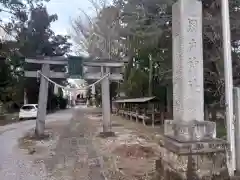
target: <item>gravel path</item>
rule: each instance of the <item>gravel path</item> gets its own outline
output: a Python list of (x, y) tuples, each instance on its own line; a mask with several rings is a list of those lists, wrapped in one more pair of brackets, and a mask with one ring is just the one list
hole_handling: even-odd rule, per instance
[(101, 172), (102, 166), (102, 158), (98, 156), (93, 146), (92, 141), (93, 134), (95, 130), (91, 125), (88, 120), (84, 115), (87, 110), (75, 110), (73, 118), (66, 130), (60, 137), (59, 143), (58, 143), (56, 148), (55, 155), (52, 159), (45, 160), (46, 168), (50, 174), (48, 179), (61, 180), (103, 180), (105, 179)]
[[(35, 127), (36, 120), (30, 120), (28, 121), (24, 121), (8, 125), (2, 126), (0, 128), (0, 142), (1, 146), (0, 151), (0, 179), (3, 180), (45, 180), (47, 173), (44, 169), (44, 164), (42, 163), (35, 164), (31, 159), (29, 159), (27, 154), (22, 150), (18, 146), (18, 142), (19, 138), (23, 137), (26, 132)], [(56, 121), (67, 122), (71, 119), (72, 115), (72, 110), (64, 110), (47, 116), (46, 124)]]
[[(33, 154), (29, 154), (27, 148), (20, 148), (18, 141), (24, 134), (35, 126), (35, 121), (27, 121), (0, 127), (0, 141), (1, 145), (0, 152), (0, 179), (3, 180), (107, 180), (140, 179), (145, 178), (146, 172), (150, 172), (154, 163), (155, 158), (158, 157), (158, 145), (142, 138), (131, 127), (127, 122), (118, 120), (114, 116), (113, 130), (117, 137), (105, 138), (97, 137), (102, 130), (101, 116), (98, 116), (102, 109), (86, 108), (80, 108), (74, 108), (70, 110), (56, 113), (48, 116), (46, 130), (53, 134), (49, 140), (35, 142), (31, 146), (36, 150)], [(155, 157), (144, 158), (144, 153), (139, 155), (140, 158), (126, 156), (126, 152), (131, 151), (134, 156), (139, 148), (145, 152), (145, 146), (153, 149), (155, 153)], [(132, 127), (136, 127), (136, 123), (133, 123)], [(138, 148), (139, 144), (144, 147)], [(145, 131), (142, 132), (145, 136)]]

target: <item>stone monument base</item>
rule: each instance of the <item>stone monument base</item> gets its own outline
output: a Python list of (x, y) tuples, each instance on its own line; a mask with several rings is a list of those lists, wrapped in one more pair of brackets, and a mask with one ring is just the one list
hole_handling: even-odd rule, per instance
[(182, 122), (168, 121), (168, 119), (165, 123), (165, 133), (164, 138), (162, 143), (163, 151), (160, 159), (156, 163), (156, 167), (158, 174), (158, 179), (161, 180), (225, 180), (229, 179), (227, 167), (226, 156), (226, 150), (228, 146), (227, 142), (223, 140), (216, 138), (216, 127), (214, 123), (206, 121), (200, 122), (195, 121), (189, 122)]

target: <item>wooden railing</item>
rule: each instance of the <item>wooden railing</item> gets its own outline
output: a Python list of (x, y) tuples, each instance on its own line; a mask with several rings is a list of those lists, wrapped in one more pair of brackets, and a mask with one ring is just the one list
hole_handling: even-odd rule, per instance
[(134, 113), (134, 111), (124, 110), (116, 110), (116, 114), (121, 116), (127, 119), (133, 120), (134, 119), (137, 121), (135, 122), (139, 122), (139, 120), (142, 120), (142, 123), (145, 125), (150, 122), (150, 124), (151, 122), (153, 127), (156, 124), (154, 123), (160, 122), (160, 124), (163, 124), (164, 118), (163, 113), (159, 112), (153, 112), (155, 113), (150, 112), (150, 111), (145, 114), (142, 112), (143, 113), (139, 113), (139, 111), (135, 111)]

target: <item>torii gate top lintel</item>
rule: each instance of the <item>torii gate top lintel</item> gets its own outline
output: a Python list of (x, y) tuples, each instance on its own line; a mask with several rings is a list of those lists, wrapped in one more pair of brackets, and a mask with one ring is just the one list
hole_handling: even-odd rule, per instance
[(88, 67), (101, 67), (101, 68), (100, 72), (88, 72), (84, 73), (84, 78), (87, 79), (97, 79), (101, 78), (102, 75), (106, 73), (110, 73), (110, 80), (115, 81), (119, 81), (123, 79), (123, 75), (119, 72), (117, 72), (111, 73), (111, 69), (117, 68), (118, 69), (124, 67), (124, 65), (129, 61), (125, 60), (121, 60), (107, 59), (94, 59), (96, 60), (91, 60), (85, 61), (83, 62), (83, 66)]
[(103, 59), (100, 59), (96, 60), (84, 61), (83, 64), (84, 66), (93, 67), (114, 67), (112, 68), (117, 67), (115, 68), (119, 67), (123, 67), (128, 61), (124, 60), (115, 60)]
[(66, 57), (62, 56), (54, 56), (52, 57), (44, 57), (30, 58), (26, 58), (25, 61), (26, 63), (41, 64), (49, 64), (64, 65), (68, 64), (68, 59)]

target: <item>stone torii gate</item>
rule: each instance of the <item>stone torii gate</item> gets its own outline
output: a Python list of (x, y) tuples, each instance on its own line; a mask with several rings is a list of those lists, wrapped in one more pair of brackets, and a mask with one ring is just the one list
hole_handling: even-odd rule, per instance
[[(110, 98), (110, 82), (108, 81), (118, 81), (123, 80), (122, 69), (127, 61), (125, 60), (116, 60), (103, 59), (99, 60), (85, 61), (83, 64), (84, 67), (88, 67), (89, 68), (94, 67), (100, 70), (98, 71), (100, 72), (93, 73), (89, 72), (85, 72), (84, 75), (84, 79), (89, 80), (98, 80), (102, 78), (105, 74), (109, 73), (110, 75), (102, 80), (101, 82), (102, 96), (102, 100), (103, 120), (103, 133), (111, 133), (111, 120), (110, 115), (111, 117)], [(95, 87), (93, 86), (92, 90), (92, 94), (95, 95)]]
[[(37, 137), (43, 137), (44, 135), (45, 125), (46, 111), (47, 107), (48, 91), (48, 87), (49, 83), (47, 79), (42, 76), (39, 75), (38, 71), (29, 71), (25, 70), (25, 77), (35, 78), (40, 77), (40, 85), (38, 103), (38, 109), (37, 116), (35, 133)], [(66, 58), (62, 56), (58, 57), (57, 56), (55, 57), (48, 57), (33, 59), (25, 59), (26, 64), (27, 63), (35, 64), (39, 64), (42, 66), (41, 71), (41, 73), (45, 76), (49, 78), (59, 79), (63, 79), (67, 78), (67, 74), (64, 72), (59, 72), (51, 71), (50, 69), (50, 65), (60, 65), (65, 66), (69, 63), (68, 62)]]

